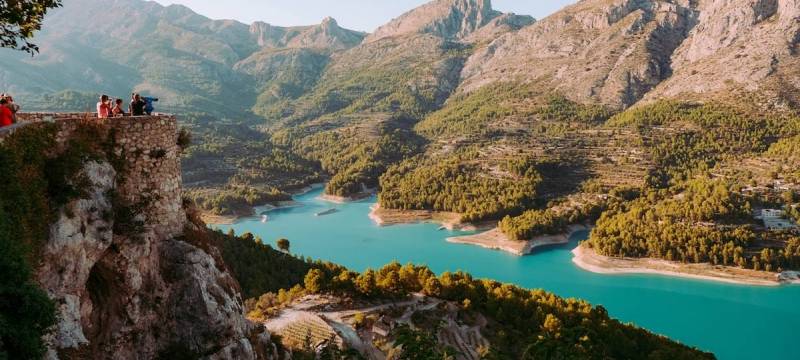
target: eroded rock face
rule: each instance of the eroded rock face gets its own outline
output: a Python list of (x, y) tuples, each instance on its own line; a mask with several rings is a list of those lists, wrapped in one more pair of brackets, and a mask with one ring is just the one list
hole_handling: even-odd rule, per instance
[(778, 99), (792, 94), (791, 88), (797, 89), (800, 72), (800, 62), (798, 62), (797, 45), (800, 39), (800, 2), (793, 0), (738, 0), (716, 1), (707, 0), (699, 2), (697, 8), (699, 15), (696, 25), (672, 57), (674, 74), (646, 97), (649, 102), (661, 97), (696, 96), (702, 97), (713, 96), (717, 93), (740, 90), (763, 93), (766, 98)]
[(500, 36), (486, 46), (479, 48), (468, 61), (462, 73), (461, 91), (468, 92), (491, 83), (503, 81), (518, 81), (534, 83), (544, 92), (558, 92), (580, 102), (602, 103), (617, 108), (625, 108), (641, 101), (652, 101), (664, 98), (698, 99), (721, 97), (741, 91), (763, 94), (765, 98), (787, 106), (800, 103), (796, 90), (800, 81), (800, 63), (798, 59), (798, 47), (800, 43), (800, 2), (795, 0), (587, 0), (566, 8), (543, 20)]
[(275, 26), (262, 22), (256, 22), (250, 25), (250, 32), (259, 46), (266, 49), (285, 48), (304, 48), (335, 51), (350, 48), (360, 43), (364, 37), (363, 33), (342, 28), (338, 24), (335, 19), (329, 17), (322, 20), (320, 24), (312, 26), (285, 27)]
[(435, 0), (412, 10), (376, 30), (373, 34), (366, 38), (365, 42), (372, 42), (389, 37), (393, 37), (414, 34), (429, 34), (439, 37), (452, 40), (461, 39), (487, 24), (501, 13), (493, 10), (490, 0)]
[(625, 107), (633, 104), (651, 89), (671, 75), (670, 57), (694, 25), (695, 11), (684, 1), (620, 0), (590, 0), (578, 3), (534, 24), (504, 35), (475, 53), (468, 61), (462, 73), (462, 90), (470, 91), (489, 83), (501, 81), (515, 81), (536, 82), (543, 89), (566, 94), (578, 101), (602, 103), (616, 107)]
[(182, 240), (165, 238), (146, 226), (146, 230), (134, 236), (114, 235), (113, 216), (108, 215), (114, 210), (109, 195), (116, 187), (116, 171), (107, 163), (89, 162), (83, 168), (83, 176), (89, 184), (84, 199), (73, 201), (62, 210), (57, 222), (51, 226), (50, 239), (43, 250), (41, 266), (36, 274), (40, 285), (57, 302), (59, 322), (54, 332), (48, 339), (49, 347), (48, 358), (149, 359), (177, 354), (190, 354), (198, 358), (221, 359), (252, 359), (265, 358), (257, 349), (267, 348), (266, 343), (252, 344), (251, 337), (258, 342), (268, 341), (268, 335), (263, 334), (244, 318), (242, 300), (236, 282), (226, 269), (220, 258)]

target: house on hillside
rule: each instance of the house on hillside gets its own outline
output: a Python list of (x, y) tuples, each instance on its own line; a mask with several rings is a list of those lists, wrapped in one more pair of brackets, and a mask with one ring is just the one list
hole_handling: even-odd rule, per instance
[(766, 229), (772, 231), (777, 231), (795, 229), (799, 227), (794, 222), (786, 217), (786, 212), (781, 209), (763, 209), (756, 212), (755, 219), (762, 220)]
[(381, 316), (374, 324), (372, 328), (373, 335), (374, 334), (385, 338), (389, 336), (393, 327), (393, 322), (385, 317), (386, 316)]

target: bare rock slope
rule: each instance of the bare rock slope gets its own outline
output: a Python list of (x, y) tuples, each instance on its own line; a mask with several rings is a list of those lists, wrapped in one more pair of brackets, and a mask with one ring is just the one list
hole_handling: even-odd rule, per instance
[(797, 46), (800, 41), (800, 4), (795, 0), (728, 0), (724, 1), (646, 0), (584, 0), (530, 26), (505, 34), (479, 50), (469, 59), (462, 73), (462, 90), (466, 92), (497, 81), (521, 81), (535, 83), (545, 89), (564, 94), (577, 101), (600, 103), (624, 109), (644, 99), (648, 101), (663, 98), (707, 98), (742, 90), (750, 92), (769, 91), (769, 97), (796, 102), (798, 82)]
[(367, 38), (365, 42), (373, 42), (384, 38), (412, 34), (420, 34), (424, 33), (448, 39), (462, 39), (479, 28), (487, 24), (493, 19), (502, 14), (492, 9), (491, 0), (435, 0), (412, 10), (379, 28)]

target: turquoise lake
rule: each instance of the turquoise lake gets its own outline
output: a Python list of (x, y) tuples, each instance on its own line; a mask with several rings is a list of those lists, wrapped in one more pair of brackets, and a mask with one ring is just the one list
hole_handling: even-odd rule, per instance
[[(681, 279), (651, 275), (603, 275), (587, 272), (573, 265), (571, 251), (586, 234), (577, 234), (570, 244), (540, 250), (534, 255), (521, 257), (473, 246), (447, 243), (444, 238), (461, 233), (439, 230), (437, 224), (419, 224), (384, 227), (378, 227), (367, 217), (374, 199), (342, 205), (329, 203), (316, 199), (322, 191), (318, 190), (295, 198), (302, 206), (268, 212), (270, 220), (263, 224), (260, 218), (245, 219), (231, 226), (212, 226), (226, 231), (232, 227), (238, 235), (250, 231), (272, 245), (278, 237), (290, 239), (292, 253), (334, 262), (358, 271), (380, 267), (394, 260), (426, 265), (436, 272), (463, 270), (481, 278), (489, 278), (529, 288), (541, 288), (565, 297), (581, 298), (605, 307), (613, 317), (629, 322), (715, 354), (721, 359), (800, 359), (800, 286), (763, 287), (732, 285), (706, 281)], [(334, 207), (340, 211), (319, 218), (313, 214)]]

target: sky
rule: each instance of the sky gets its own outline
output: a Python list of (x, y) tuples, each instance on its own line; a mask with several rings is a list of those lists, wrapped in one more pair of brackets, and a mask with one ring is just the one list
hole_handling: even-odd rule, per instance
[[(234, 19), (246, 23), (257, 21), (263, 21), (273, 25), (286, 26), (309, 25), (318, 23), (327, 16), (331, 16), (337, 20), (340, 26), (355, 30), (370, 32), (393, 18), (428, 1), (425, 0), (227, 0), (223, 1), (213, 0), (155, 0), (162, 4), (182, 4), (201, 14), (213, 19)], [(531, 15), (538, 19), (542, 18), (569, 4), (576, 2), (575, 0), (493, 0), (493, 7), (497, 10), (525, 15)]]

